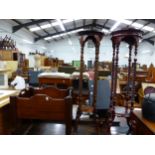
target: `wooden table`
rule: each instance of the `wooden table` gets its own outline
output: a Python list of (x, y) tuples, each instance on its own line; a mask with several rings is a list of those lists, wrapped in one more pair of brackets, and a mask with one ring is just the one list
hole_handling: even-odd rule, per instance
[(10, 126), (11, 120), (9, 102), (10, 104), (10, 96), (12, 95), (16, 95), (20, 92), (16, 90), (0, 90), (0, 134), (10, 134)]
[(140, 135), (150, 135), (155, 134), (155, 122), (153, 122), (149, 121), (142, 116), (142, 109), (138, 108), (135, 108), (132, 113), (131, 116), (131, 121), (130, 119), (131, 126), (133, 133), (133, 134)]

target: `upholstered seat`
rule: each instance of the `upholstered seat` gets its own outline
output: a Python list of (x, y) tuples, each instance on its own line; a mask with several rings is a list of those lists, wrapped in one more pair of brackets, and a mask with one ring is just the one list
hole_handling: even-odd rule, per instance
[[(98, 110), (109, 109), (110, 101), (110, 85), (109, 80), (98, 80), (97, 92), (97, 96), (96, 109)], [(91, 80), (89, 82), (90, 98), (89, 96), (90, 104), (91, 105), (92, 105), (93, 99), (93, 92), (94, 82), (95, 81)]]

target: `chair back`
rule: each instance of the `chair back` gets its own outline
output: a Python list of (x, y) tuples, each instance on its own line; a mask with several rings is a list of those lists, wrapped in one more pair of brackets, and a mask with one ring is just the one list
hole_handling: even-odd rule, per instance
[[(97, 93), (96, 109), (98, 110), (103, 109), (109, 109), (110, 103), (110, 84), (109, 80), (98, 80)], [(92, 105), (93, 99), (93, 92), (94, 82), (93, 80), (89, 80), (89, 87), (90, 95), (89, 99), (90, 101), (90, 105)]]

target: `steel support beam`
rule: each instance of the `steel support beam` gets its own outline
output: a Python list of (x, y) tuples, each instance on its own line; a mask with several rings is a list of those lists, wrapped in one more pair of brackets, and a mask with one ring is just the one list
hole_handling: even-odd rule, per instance
[(38, 24), (49, 21), (49, 19), (40, 19), (42, 20), (38, 20), (26, 23), (22, 24), (22, 23), (16, 26), (13, 26), (12, 29), (13, 34), (14, 33), (21, 29), (21, 28), (25, 28), (29, 26), (31, 26), (37, 24)]

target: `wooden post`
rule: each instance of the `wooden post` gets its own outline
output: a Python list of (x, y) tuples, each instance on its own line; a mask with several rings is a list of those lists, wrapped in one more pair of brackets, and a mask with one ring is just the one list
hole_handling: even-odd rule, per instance
[(94, 91), (93, 102), (94, 113), (96, 110), (96, 106), (97, 92), (98, 78), (98, 66), (99, 52), (99, 44), (98, 44), (94, 47), (96, 47), (95, 58), (95, 69), (94, 73), (95, 71), (94, 82), (94, 90), (93, 93)]
[(131, 104), (131, 110), (132, 112), (135, 98), (135, 80), (133, 79), (136, 79), (136, 72), (137, 60), (136, 55), (137, 57), (137, 52), (138, 44), (136, 43), (135, 45), (134, 58), (133, 70), (133, 74), (132, 87), (132, 91)]
[[(112, 73), (111, 90), (111, 106), (115, 107), (114, 106), (117, 86), (117, 79), (118, 67), (119, 51), (119, 47), (120, 43), (124, 41), (125, 42), (129, 44), (129, 51), (128, 68), (128, 83), (127, 85), (128, 87), (125, 99), (126, 99), (126, 103), (125, 108), (126, 108), (126, 112), (128, 111), (128, 107), (129, 101), (128, 103), (129, 99), (131, 104), (130, 109), (130, 111), (132, 111), (134, 102), (135, 91), (135, 87), (136, 69), (136, 65), (137, 59), (136, 59), (138, 43), (139, 41), (142, 37), (143, 32), (139, 30), (135, 29), (126, 29), (117, 31), (111, 33), (112, 37), (111, 39), (113, 44), (113, 54), (112, 63), (113, 61), (112, 68)], [(131, 82), (131, 76), (132, 58), (132, 50), (133, 46), (135, 46), (135, 50), (134, 54), (135, 58), (134, 59), (134, 65), (132, 71), (132, 83)], [(132, 84), (132, 86), (131, 91), (129, 91), (129, 85)], [(127, 117), (126, 113), (123, 116)], [(115, 109), (113, 108), (112, 108), (110, 109)], [(112, 110), (111, 112), (113, 112)]]
[(128, 65), (128, 81), (127, 85), (128, 83), (127, 88), (127, 94), (130, 95), (131, 95), (131, 90), (129, 90), (131, 83), (131, 75), (132, 61), (132, 46), (130, 43), (129, 48), (129, 52)]
[(114, 107), (113, 104), (114, 90), (114, 80), (112, 80), (114, 77), (115, 63), (115, 44), (113, 41), (113, 49), (112, 62), (112, 66), (111, 79), (111, 91), (110, 102), (110, 106), (111, 108)]
[(81, 46), (81, 52), (80, 65), (80, 73), (79, 86), (79, 109), (81, 109), (82, 103), (82, 95), (83, 81), (83, 70), (84, 62), (83, 58), (84, 50), (84, 44), (82, 41)]

